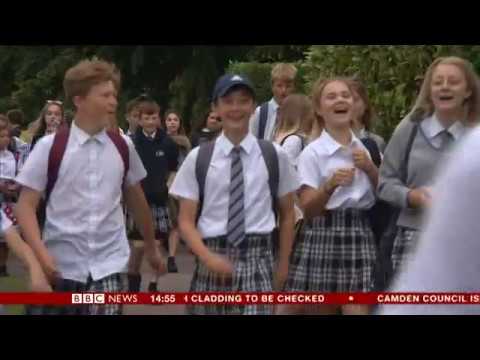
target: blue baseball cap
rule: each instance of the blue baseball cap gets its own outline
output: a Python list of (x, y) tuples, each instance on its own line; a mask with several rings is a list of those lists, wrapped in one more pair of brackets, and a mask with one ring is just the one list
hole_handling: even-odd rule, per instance
[(230, 74), (226, 74), (219, 78), (216, 83), (213, 92), (212, 97), (212, 101), (214, 101), (221, 97), (225, 96), (228, 91), (234, 87), (238, 86), (247, 88), (251, 92), (253, 97), (255, 97), (255, 93), (254, 88), (252, 84), (248, 78), (242, 75)]

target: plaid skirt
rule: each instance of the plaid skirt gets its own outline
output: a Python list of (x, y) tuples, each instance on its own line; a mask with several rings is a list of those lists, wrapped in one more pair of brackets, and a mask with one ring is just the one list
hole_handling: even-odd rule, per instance
[[(169, 232), (171, 227), (169, 218), (168, 209), (166, 206), (149, 205), (151, 210), (154, 224), (155, 233), (155, 237), (158, 241), (160, 239), (164, 240), (168, 239)], [(144, 240), (140, 232), (137, 228), (134, 219), (133, 214), (127, 211), (126, 215), (126, 219), (127, 235), (129, 239), (136, 240)]]
[(305, 221), (298, 237), (295, 242), (290, 261), (289, 275), (285, 287), (285, 291), (353, 292), (366, 292), (371, 290), (373, 279), (373, 270), (376, 256), (375, 239), (365, 212), (355, 209), (334, 210), (321, 217), (317, 217), (311, 221)]
[[(90, 278), (84, 283), (66, 279), (58, 279), (53, 289), (56, 292), (70, 292), (74, 293), (89, 292), (103, 293), (120, 292), (126, 291), (126, 280), (124, 274), (116, 273), (99, 280), (94, 281)], [(81, 305), (57, 306), (43, 306), (31, 305), (26, 307), (26, 315), (122, 315), (122, 304), (110, 304), (106, 305), (96, 304), (83, 304)]]
[(399, 226), (397, 230), (397, 234), (395, 238), (392, 250), (392, 256), (391, 254), (392, 261), (393, 271), (396, 272), (402, 267), (404, 263), (408, 261), (412, 253), (414, 252), (418, 242), (419, 236), (419, 231), (414, 229), (407, 228)]
[[(251, 234), (237, 247), (231, 247), (227, 242), (226, 237), (220, 237), (204, 239), (204, 243), (211, 251), (228, 257), (233, 263), (235, 268), (233, 276), (226, 280), (209, 271), (203, 263), (196, 259), (196, 266), (190, 288), (190, 292), (273, 292), (273, 260), (271, 235), (257, 235)], [(187, 312), (194, 315), (272, 315), (274, 310), (273, 306), (265, 305), (250, 305), (246, 306), (230, 305), (188, 305)]]

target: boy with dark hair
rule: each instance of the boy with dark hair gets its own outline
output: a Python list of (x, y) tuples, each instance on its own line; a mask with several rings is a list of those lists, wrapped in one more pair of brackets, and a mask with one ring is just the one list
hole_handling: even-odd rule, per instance
[(25, 116), (22, 110), (20, 109), (12, 109), (7, 112), (7, 116), (10, 122), (11, 127), (11, 131), (12, 137), (20, 138), (25, 122)]
[[(213, 109), (223, 119), (223, 133), (213, 141), (205, 143), (192, 150), (183, 163), (171, 187), (170, 194), (180, 200), (179, 226), (182, 238), (186, 240), (198, 259), (190, 290), (196, 292), (243, 291), (252, 292), (268, 292), (281, 289), (287, 276), (289, 259), (294, 236), (294, 219), (293, 194), (298, 187), (298, 180), (286, 153), (278, 146), (269, 142), (256, 139), (249, 131), (249, 120), (255, 108), (254, 92), (253, 87), (247, 79), (238, 75), (224, 75), (217, 82), (212, 95)], [(200, 305), (190, 307), (189, 311), (194, 314), (273, 314), (273, 306), (207, 306)], [(278, 262), (275, 267), (273, 255), (272, 233), (276, 225), (277, 210), (279, 214), (280, 246)]]
[[(144, 100), (139, 107), (139, 122), (133, 140), (137, 151), (147, 172), (147, 176), (141, 183), (154, 220), (155, 238), (166, 245), (168, 239), (170, 227), (168, 213), (168, 189), (167, 184), (170, 178), (174, 176), (178, 165), (178, 149), (175, 143), (160, 126), (160, 107), (154, 100)], [(129, 267), (129, 273), (130, 291), (139, 291), (141, 282), (140, 268), (142, 256), (142, 249), (132, 246), (132, 254)], [(142, 239), (141, 235), (134, 226), (129, 232), (129, 238), (134, 241)], [(149, 283), (149, 291), (157, 291), (157, 279), (155, 278)]]

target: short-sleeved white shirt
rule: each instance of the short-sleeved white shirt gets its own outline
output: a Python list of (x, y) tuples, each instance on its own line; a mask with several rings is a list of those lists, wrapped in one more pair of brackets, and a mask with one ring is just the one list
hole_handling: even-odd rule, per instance
[[(268, 179), (268, 171), (257, 140), (252, 134), (248, 134), (241, 143), (241, 157), (244, 176), (246, 234), (268, 234), (275, 228), (275, 218), (272, 209), (272, 203)], [(226, 235), (227, 228), (229, 197), (229, 190), (231, 166), (231, 152), (234, 146), (225, 135), (221, 134), (216, 140), (215, 146), (205, 183), (205, 193), (202, 211), (198, 224), (198, 229), (204, 238)], [(182, 198), (198, 201), (199, 197), (199, 188), (195, 173), (195, 168), (199, 147), (190, 152), (179, 170), (171, 187), (170, 194)], [(278, 198), (282, 197), (297, 190), (299, 186), (297, 175), (286, 154), (278, 145), (274, 144), (279, 160), (279, 179)]]
[[(315, 189), (320, 188), (335, 172), (338, 168), (350, 168), (354, 167), (352, 151), (356, 148), (360, 148), (366, 151), (369, 157), (368, 151), (360, 140), (352, 133), (352, 140), (349, 146), (343, 146), (334, 140), (327, 131), (323, 131), (320, 137), (307, 146), (300, 156), (298, 169), (301, 185), (305, 185)], [(328, 210), (351, 208), (364, 209), (368, 209), (374, 205), (375, 201), (375, 195), (373, 186), (367, 174), (362, 170), (356, 168), (355, 174), (353, 182), (350, 186), (342, 187), (337, 187), (327, 203), (326, 208)]]
[[(125, 270), (130, 253), (125, 228), (121, 203), (124, 168), (123, 161), (119, 152), (104, 130), (92, 137), (76, 126), (73, 122), (65, 153), (59, 171), (58, 178), (47, 205), (47, 216), (43, 237), (48, 250), (55, 260), (63, 278), (85, 282), (90, 274), (94, 281)], [(48, 159), (54, 138), (53, 134), (40, 138), (17, 178), (18, 183), (43, 193), (47, 184)], [(129, 147), (129, 169), (126, 179), (126, 186), (136, 185), (146, 176), (146, 172), (130, 138), (123, 136)]]

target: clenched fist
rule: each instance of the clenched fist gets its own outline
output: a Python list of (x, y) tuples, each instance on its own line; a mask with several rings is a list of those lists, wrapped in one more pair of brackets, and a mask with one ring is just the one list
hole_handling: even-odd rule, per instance
[(352, 153), (354, 163), (355, 167), (359, 168), (367, 173), (371, 170), (374, 165), (372, 161), (365, 150), (361, 149), (354, 149)]

